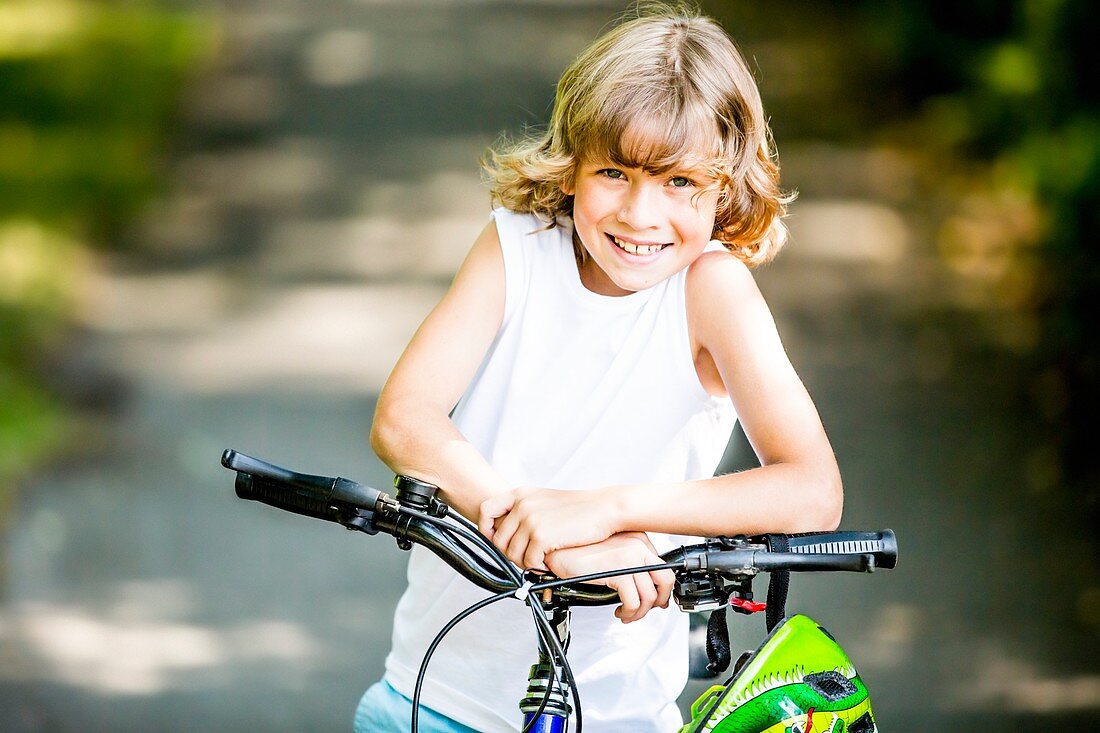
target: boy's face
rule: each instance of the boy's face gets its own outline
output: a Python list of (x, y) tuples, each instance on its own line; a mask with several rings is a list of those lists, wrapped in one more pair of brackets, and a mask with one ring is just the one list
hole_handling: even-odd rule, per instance
[(677, 169), (655, 176), (640, 168), (624, 167), (601, 161), (581, 160), (572, 185), (562, 189), (575, 197), (573, 215), (576, 232), (589, 256), (581, 269), (581, 278), (587, 288), (604, 295), (624, 295), (648, 288), (684, 269), (702, 254), (713, 233), (718, 193), (713, 190), (700, 192), (710, 181), (699, 170)]

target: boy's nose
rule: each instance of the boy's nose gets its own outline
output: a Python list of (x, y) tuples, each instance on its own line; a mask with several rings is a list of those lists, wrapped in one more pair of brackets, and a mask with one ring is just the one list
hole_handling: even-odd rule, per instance
[(640, 186), (631, 186), (629, 191), (625, 192), (618, 214), (619, 220), (636, 231), (640, 231), (657, 227), (659, 223), (659, 202), (655, 193), (650, 186), (642, 185)]

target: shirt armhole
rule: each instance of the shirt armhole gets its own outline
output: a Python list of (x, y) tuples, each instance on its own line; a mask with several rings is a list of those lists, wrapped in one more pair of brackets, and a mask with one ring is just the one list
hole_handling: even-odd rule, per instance
[(526, 258), (523, 245), (523, 237), (517, 230), (517, 215), (504, 208), (493, 209), (491, 216), (496, 224), (499, 244), (502, 252), (505, 271), (505, 304), (501, 327), (501, 331), (508, 325), (524, 291), (525, 269)]

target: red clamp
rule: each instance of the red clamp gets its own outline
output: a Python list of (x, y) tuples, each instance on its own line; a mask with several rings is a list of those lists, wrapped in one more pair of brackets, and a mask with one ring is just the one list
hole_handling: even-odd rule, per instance
[(756, 602), (735, 596), (731, 596), (729, 600), (730, 605), (735, 607), (745, 613), (754, 613), (766, 610), (767, 604), (762, 602)]

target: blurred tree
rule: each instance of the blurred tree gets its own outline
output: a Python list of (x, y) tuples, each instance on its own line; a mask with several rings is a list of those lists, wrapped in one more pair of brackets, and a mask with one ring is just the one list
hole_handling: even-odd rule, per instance
[(185, 80), (213, 50), (213, 23), (208, 18), (161, 9), (151, 2), (114, 3), (85, 0), (7, 0), (0, 5), (0, 337), (0, 517), (6, 485), (33, 461), (58, 443), (63, 422), (60, 410), (35, 372), (44, 351), (56, 348), (73, 309), (87, 261), (87, 248), (114, 246), (119, 229), (158, 188), (162, 156), (172, 133), (178, 95)]
[(903, 90), (892, 115), (911, 120), (904, 128), (941, 164), (947, 190), (956, 197), (939, 236), (940, 253), (955, 270), (972, 276), (972, 286), (989, 294), (988, 307), (1009, 309), (1034, 317), (1034, 333), (1021, 339), (1033, 368), (1034, 447), (1030, 480), (1037, 492), (1060, 489), (1100, 520), (1100, 475), (1089, 446), (1093, 419), (1100, 405), (1100, 347), (1093, 324), (1100, 301), (1100, 264), (1096, 250), (1100, 227), (1100, 74), (1088, 47), (1100, 22), (1100, 6), (1086, 0), (988, 0), (970, 3), (866, 0), (861, 9), (878, 86)]

